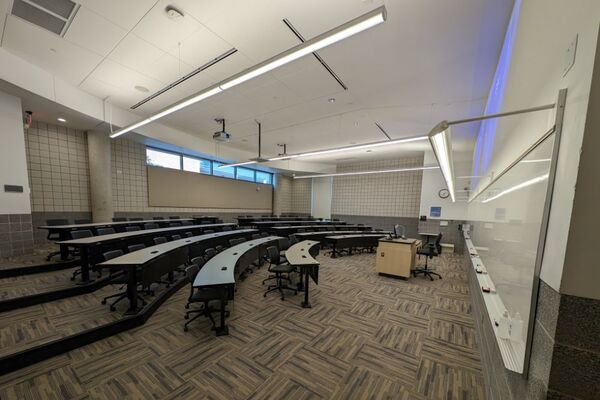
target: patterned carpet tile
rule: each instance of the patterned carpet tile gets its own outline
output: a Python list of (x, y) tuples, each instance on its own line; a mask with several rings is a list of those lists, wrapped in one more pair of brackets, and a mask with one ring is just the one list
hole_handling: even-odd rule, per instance
[[(444, 277), (443, 281), (414, 278), (407, 281), (382, 277), (374, 272), (374, 254), (361, 254), (333, 259), (321, 255), (320, 285), (311, 285), (311, 309), (300, 308), (302, 294), (290, 295), (282, 302), (277, 295), (262, 297), (266, 287), (260, 283), (267, 275), (266, 268), (257, 269), (238, 285), (235, 301), (230, 303), (229, 336), (216, 337), (207, 318), (198, 318), (183, 332), (185, 306), (190, 288), (183, 288), (162, 305), (145, 325), (26, 368), (0, 377), (0, 399), (192, 399), (196, 400), (237, 399), (483, 399), (485, 393), (466, 278), (460, 255), (447, 254), (430, 262)], [(101, 298), (116, 291), (119, 287), (110, 287), (96, 293), (4, 313), (0, 322), (0, 352), (22, 345), (27, 346), (120, 316), (99, 305)]]

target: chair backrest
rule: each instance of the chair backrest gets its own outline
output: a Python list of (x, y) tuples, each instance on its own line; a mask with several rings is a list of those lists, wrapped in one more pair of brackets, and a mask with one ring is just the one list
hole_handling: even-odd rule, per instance
[(256, 233), (251, 235), (251, 239), (253, 240), (261, 238), (261, 234), (260, 233)]
[(290, 240), (287, 238), (286, 237), (279, 239), (280, 252), (282, 250), (287, 250), (290, 246)]
[(170, 228), (171, 227), (182, 226), (181, 222), (171, 222), (173, 223), (169, 223)]
[(197, 265), (194, 263), (190, 266), (189, 266), (185, 269), (186, 275), (192, 286), (193, 282), (200, 269), (199, 265)]
[(298, 237), (294, 234), (290, 235), (289, 234), (289, 239), (290, 247), (295, 244), (299, 242)]
[(128, 221), (142, 221), (145, 219), (142, 217), (133, 217), (128, 219), (130, 220)]
[(246, 239), (244, 238), (234, 238), (229, 240), (229, 243), (231, 247), (235, 246), (246, 241)]
[(169, 219), (180, 219), (180, 217), (178, 216), (169, 216)]
[(263, 237), (268, 237), (269, 235), (269, 233), (267, 232), (261, 232), (260, 236)]
[(75, 219), (74, 222), (76, 224), (90, 224), (91, 222), (91, 220), (89, 219)]
[(174, 240), (178, 240), (181, 239), (181, 236), (177, 234), (176, 235), (172, 235), (171, 238), (174, 242)]
[(46, 221), (46, 225), (51, 226), (64, 225), (68, 225), (69, 223), (70, 222), (66, 219), (49, 219), (47, 220)]
[(182, 220), (181, 225), (186, 226), (192, 225), (194, 224), (190, 221), (183, 221)]
[(216, 251), (220, 253), (221, 252), (226, 249), (226, 247), (222, 245), (217, 245), (215, 248)]
[(161, 217), (152, 217), (153, 220), (162, 220), (165, 218)]
[(144, 230), (153, 229), (158, 229), (159, 227), (160, 226), (156, 223), (145, 223), (143, 226)]
[(211, 224), (211, 221), (209, 220), (202, 220), (201, 219), (200, 224), (204, 225), (209, 224)]
[(155, 245), (157, 245), (162, 244), (167, 242), (167, 241), (166, 237), (160, 236), (162, 237), (157, 237), (153, 238), (153, 241)]
[(188, 237), (188, 238), (193, 236), (193, 233), (191, 232), (185, 232), (185, 236)]
[(113, 217), (112, 220), (114, 222), (122, 222), (127, 221), (127, 218), (121, 217)]
[(301, 228), (296, 230), (298, 231), (296, 232), (301, 233), (305, 233), (306, 231), (306, 229)]
[(141, 244), (137, 244), (129, 245), (128, 247), (128, 251), (129, 253), (143, 249), (146, 247), (145, 244), (143, 244), (139, 243)]
[(107, 261), (123, 255), (124, 254), (123, 250), (119, 249), (117, 250), (113, 250), (103, 253), (104, 260)]
[(97, 233), (99, 236), (103, 235), (114, 234), (115, 232), (114, 228), (110, 227), (106, 228), (101, 228), (97, 229)]
[(139, 231), (142, 229), (138, 226), (128, 226), (125, 228), (127, 232)]
[(92, 231), (90, 230), (78, 230), (74, 231), (71, 231), (70, 234), (72, 239), (79, 239), (83, 238), (92, 237), (93, 235)]
[(211, 234), (216, 232), (213, 230), (205, 230), (201, 233), (206, 234)]
[(232, 230), (231, 226), (226, 226), (222, 228), (222, 231), (230, 231)]
[(442, 253), (441, 238), (442, 240), (442, 233), (440, 232), (437, 236), (435, 242), (435, 248), (438, 254), (438, 255)]
[(205, 260), (209, 260), (217, 254), (217, 252), (215, 248), (207, 248), (205, 251)]
[(278, 249), (274, 246), (271, 246), (267, 247), (267, 255), (270, 263), (274, 265), (279, 265), (280, 263), (280, 254)]
[(191, 263), (194, 264), (200, 268), (207, 262), (203, 256), (198, 256), (196, 257), (191, 259)]

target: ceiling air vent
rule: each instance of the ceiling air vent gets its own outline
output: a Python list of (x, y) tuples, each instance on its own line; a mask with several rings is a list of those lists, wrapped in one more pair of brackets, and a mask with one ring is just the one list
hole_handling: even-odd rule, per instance
[(12, 14), (42, 28), (61, 36), (64, 36), (79, 7), (77, 4), (69, 0), (14, 0), (12, 10)]

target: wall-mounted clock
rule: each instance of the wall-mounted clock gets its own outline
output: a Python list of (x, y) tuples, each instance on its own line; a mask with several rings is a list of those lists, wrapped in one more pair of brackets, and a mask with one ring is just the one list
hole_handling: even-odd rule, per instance
[(450, 194), (448, 190), (446, 189), (441, 189), (440, 191), (439, 189), (438, 196), (443, 199), (444, 199), (448, 198)]

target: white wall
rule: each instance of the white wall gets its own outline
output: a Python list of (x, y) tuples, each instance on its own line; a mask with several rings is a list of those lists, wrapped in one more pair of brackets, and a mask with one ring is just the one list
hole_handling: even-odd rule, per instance
[(324, 218), (328, 219), (331, 218), (332, 194), (332, 177), (325, 177), (321, 178), (312, 178), (312, 215), (317, 218)]
[[(600, 2), (596, 0), (523, 0), (502, 107), (505, 111), (541, 105), (555, 102), (559, 89), (568, 88), (568, 94), (558, 167), (541, 278), (556, 290), (560, 290), (567, 239), (567, 228), (570, 222), (576, 179), (591, 82), (592, 70), (600, 18)], [(549, 128), (553, 121), (553, 112), (544, 112), (521, 117), (505, 119), (499, 124), (495, 141), (492, 146), (489, 167), (485, 174), (497, 174), (505, 168)], [(576, 62), (568, 74), (563, 77), (563, 67), (566, 49), (577, 34), (579, 37)], [(480, 189), (487, 182), (483, 181), (478, 184)]]
[[(463, 199), (467, 194), (460, 192), (456, 192), (457, 201), (453, 203), (450, 197), (443, 199), (439, 197), (439, 190), (448, 188), (440, 170), (427, 170), (423, 172), (419, 215), (425, 215), (429, 219), (459, 220), (463, 220), (467, 218), (467, 203)], [(456, 157), (454, 161), (455, 176), (465, 176), (470, 174), (470, 169), (471, 163), (460, 159), (460, 157)], [(427, 151), (424, 155), (424, 160), (423, 165), (437, 165), (437, 161), (432, 151)], [(442, 206), (441, 217), (430, 217), (430, 208), (433, 206)], [(468, 185), (468, 180), (461, 179), (457, 179), (455, 185), (457, 191)]]
[[(31, 214), (30, 193), (28, 179), (24, 132), (22, 117), (21, 101), (19, 98), (0, 92), (0, 214)], [(8, 193), (4, 192), (4, 185), (23, 185), (23, 193)]]

